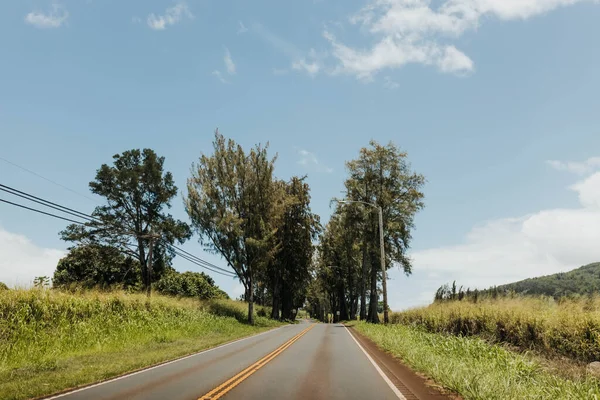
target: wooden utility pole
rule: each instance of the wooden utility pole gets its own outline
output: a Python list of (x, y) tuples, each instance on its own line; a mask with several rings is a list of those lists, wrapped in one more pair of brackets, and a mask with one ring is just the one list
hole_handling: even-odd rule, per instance
[(160, 237), (160, 235), (152, 233), (152, 227), (148, 235), (139, 236), (142, 238), (146, 238), (150, 240), (149, 247), (149, 253), (147, 259), (146, 258), (147, 280), (148, 284), (146, 290), (147, 297), (151, 296), (152, 271), (153, 251), (154, 241)]

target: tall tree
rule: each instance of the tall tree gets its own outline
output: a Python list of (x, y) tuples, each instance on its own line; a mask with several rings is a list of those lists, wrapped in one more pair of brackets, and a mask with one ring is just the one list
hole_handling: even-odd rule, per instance
[(276, 238), (278, 251), (268, 268), (268, 285), (271, 292), (272, 304), (272, 318), (278, 318), (280, 309), (283, 319), (293, 319), (292, 310), (303, 305), (310, 280), (310, 270), (314, 248), (313, 242), (317, 237), (320, 230), (319, 216), (310, 211), (310, 189), (304, 178), (294, 177), (284, 185), (285, 195), (281, 214), (276, 223), (277, 231)]
[[(414, 214), (424, 207), (422, 188), (426, 180), (423, 175), (413, 172), (407, 158), (407, 153), (402, 151), (391, 142), (384, 146), (372, 140), (369, 146), (360, 150), (359, 158), (346, 164), (350, 175), (345, 184), (348, 199), (372, 204), (381, 208), (383, 212), (384, 249), (386, 257), (384, 268), (388, 269), (394, 264), (399, 265), (408, 276), (412, 271), (412, 264), (406, 253), (411, 241), (411, 231), (414, 227)], [(369, 284), (370, 298), (367, 319), (372, 322), (378, 322), (377, 306), (378, 302), (377, 282), (381, 269), (379, 246), (379, 233), (376, 209), (353, 203), (352, 207), (363, 207), (363, 222), (357, 224), (357, 228), (362, 228), (363, 238), (363, 276)], [(366, 285), (361, 285), (361, 298), (366, 299)], [(369, 276), (365, 276), (367, 267), (370, 267)]]
[(257, 145), (247, 153), (232, 140), (227, 140), (216, 130), (213, 145), (213, 155), (209, 156), (202, 154), (198, 163), (192, 166), (192, 175), (188, 180), (188, 194), (185, 204), (194, 228), (200, 235), (200, 241), (209, 251), (222, 255), (235, 272), (245, 288), (245, 298), (248, 302), (248, 322), (254, 324), (253, 305), (254, 301), (255, 279), (271, 260), (276, 250), (273, 224), (280, 198), (273, 176), (275, 158), (269, 159), (267, 154), (268, 146)]
[[(164, 171), (164, 157), (160, 157), (151, 149), (133, 149), (113, 156), (113, 166), (103, 164), (97, 171), (95, 179), (89, 185), (92, 192), (103, 197), (108, 204), (96, 208), (93, 213), (95, 220), (87, 223), (83, 226), (74, 224), (67, 227), (61, 234), (63, 240), (76, 242), (83, 245), (102, 245), (116, 248), (123, 253), (136, 257), (142, 267), (142, 280), (145, 290), (149, 288), (152, 281), (157, 280), (175, 255), (166, 244), (182, 243), (192, 235), (188, 224), (175, 219), (165, 212), (165, 208), (170, 208), (172, 199), (177, 193), (172, 174)], [(147, 236), (152, 232), (161, 238), (155, 243), (152, 259), (154, 274), (150, 275), (148, 267), (148, 259), (150, 240)]]

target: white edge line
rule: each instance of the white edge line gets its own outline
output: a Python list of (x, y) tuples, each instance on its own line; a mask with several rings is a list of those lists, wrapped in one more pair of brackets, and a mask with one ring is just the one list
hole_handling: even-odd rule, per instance
[(216, 350), (242, 341), (250, 339), (273, 332), (285, 327), (284, 325), (258, 334), (239, 339), (208, 349), (186, 356), (180, 358), (147, 368), (138, 371), (123, 375), (98, 383), (87, 386), (50, 397), (43, 397), (42, 400), (52, 400), (67, 396), (103, 385), (134, 376), (143, 373), (165, 366), (172, 364)]
[(350, 336), (365, 355), (374, 367), (397, 397), (401, 400), (408, 400), (404, 396), (399, 390), (399, 389), (395, 387), (391, 381), (387, 376), (375, 362), (372, 358), (350, 332), (348, 327), (345, 325), (346, 330)]

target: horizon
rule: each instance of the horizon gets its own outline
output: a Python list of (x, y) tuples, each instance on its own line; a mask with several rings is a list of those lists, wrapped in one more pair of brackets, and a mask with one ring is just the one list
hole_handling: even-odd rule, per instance
[[(275, 173), (280, 180), (308, 174), (312, 209), (325, 224), (333, 210), (328, 200), (341, 194), (346, 173), (344, 163), (357, 157), (359, 150), (373, 139), (381, 143), (392, 141), (407, 153), (414, 171), (426, 175), (425, 208), (416, 215), (411, 251), (414, 273), (407, 278), (395, 268), (389, 270), (389, 304), (395, 311), (431, 303), (437, 287), (455, 280), (462, 285), (483, 288), (571, 270), (600, 261), (600, 158), (597, 120), (600, 53), (593, 51), (599, 31), (600, 6), (591, 1), (492, 2), (470, 14), (447, 11), (453, 6), (470, 7), (467, 0), (421, 1), (320, 0), (299, 4), (192, 1), (156, 0), (134, 4), (40, 0), (0, 4), (0, 41), (8, 62), (0, 64), (3, 81), (0, 96), (0, 183), (90, 214), (99, 198), (87, 188), (101, 164), (110, 164), (113, 155), (132, 148), (151, 148), (165, 158), (165, 170), (172, 172), (181, 194), (191, 166), (203, 152), (209, 154), (215, 128), (247, 149), (257, 143), (270, 143), (270, 155), (278, 154)], [(52, 272), (68, 245), (57, 236), (66, 223), (0, 203), (0, 280), (12, 286)], [(194, 235), (182, 248), (224, 268), (224, 259), (204, 251)], [(236, 299), (242, 286), (234, 279), (211, 275), (219, 287)], [(175, 217), (189, 222), (179, 194), (171, 211)], [(179, 271), (202, 271), (178, 256), (173, 265)], [(10, 163), (26, 168), (65, 187), (48, 182)]]

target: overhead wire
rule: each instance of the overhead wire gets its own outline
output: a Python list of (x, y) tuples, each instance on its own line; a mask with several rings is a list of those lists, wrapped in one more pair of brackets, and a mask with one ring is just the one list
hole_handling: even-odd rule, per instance
[(39, 204), (56, 210), (73, 216), (86, 219), (90, 221), (100, 221), (100, 219), (72, 209), (46, 200), (29, 194), (5, 185), (0, 184), (0, 190), (25, 199)]
[[(87, 222), (100, 222), (106, 225), (98, 218), (44, 199), (5, 185), (0, 184), (0, 190), (5, 192), (25, 199), (56, 210), (83, 219), (87, 219)], [(164, 239), (160, 240), (173, 249), (174, 253), (200, 267), (219, 274), (231, 277), (237, 276), (234, 272), (226, 270), (200, 258), (168, 242)], [(0, 202), (5, 203), (31, 211), (81, 225), (85, 225), (85, 222), (78, 221), (43, 211), (6, 200), (0, 198)], [(121, 232), (123, 233), (135, 236), (135, 232)], [(122, 253), (127, 254), (126, 252), (121, 251)]]
[(19, 204), (2, 199), (0, 199), (0, 202), (2, 202), (15, 206), (32, 211), (42, 214), (50, 216), (56, 218), (82, 225), (86, 224), (85, 223), (80, 221), (77, 221), (46, 212), (29, 207)]

